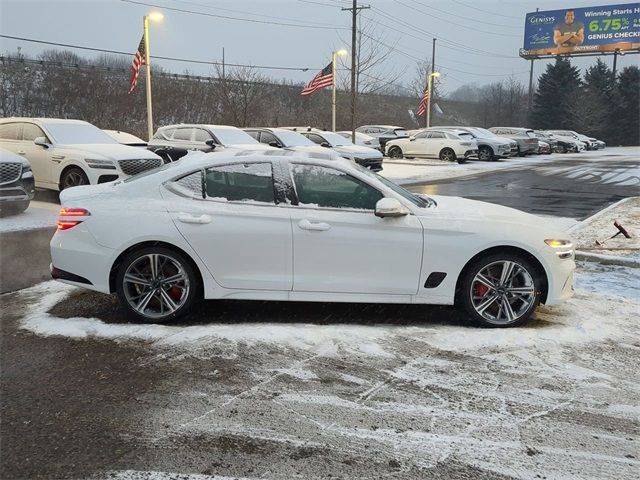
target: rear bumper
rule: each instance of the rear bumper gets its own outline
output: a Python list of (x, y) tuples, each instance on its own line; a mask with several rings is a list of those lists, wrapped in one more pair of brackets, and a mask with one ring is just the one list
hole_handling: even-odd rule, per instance
[(380, 171), (384, 168), (382, 166), (383, 160), (382, 158), (368, 159), (356, 158), (355, 161), (360, 165), (366, 168), (368, 168), (375, 172)]

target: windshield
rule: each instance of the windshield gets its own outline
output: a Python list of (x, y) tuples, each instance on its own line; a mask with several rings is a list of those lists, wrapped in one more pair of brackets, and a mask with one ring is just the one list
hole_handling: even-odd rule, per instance
[(474, 127), (472, 130), (477, 137), (482, 138), (494, 138), (498, 137), (497, 135), (490, 131), (486, 129), (478, 127)]
[(245, 132), (239, 129), (233, 128), (211, 128), (212, 133), (214, 134), (221, 144), (225, 146), (241, 144), (259, 144), (259, 142)]
[(395, 129), (394, 132), (398, 137), (403, 137), (408, 136), (407, 131), (404, 129), (398, 128), (400, 129)]
[(43, 123), (46, 129), (56, 143), (65, 144), (117, 144), (118, 142), (102, 130), (93, 125), (84, 123)]
[(331, 132), (326, 132), (324, 131), (320, 133), (332, 146), (350, 146), (354, 144), (350, 140), (345, 138), (338, 134)]
[(295, 146), (316, 146), (316, 144), (303, 135), (299, 133), (293, 131), (285, 130), (280, 130), (273, 132), (280, 140), (284, 145), (288, 147)]
[(372, 171), (356, 163), (355, 167), (361, 172), (379, 181), (415, 205), (421, 208), (425, 208), (435, 204), (435, 201), (427, 197), (425, 198), (416, 195), (410, 192), (409, 191)]

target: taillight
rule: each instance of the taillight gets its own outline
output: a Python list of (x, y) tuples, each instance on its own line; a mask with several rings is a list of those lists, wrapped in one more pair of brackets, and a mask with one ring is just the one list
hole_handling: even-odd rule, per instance
[(81, 223), (85, 219), (79, 217), (86, 217), (91, 215), (89, 211), (83, 208), (64, 208), (64, 207), (60, 209), (57, 225), (58, 230), (67, 230), (76, 226)]

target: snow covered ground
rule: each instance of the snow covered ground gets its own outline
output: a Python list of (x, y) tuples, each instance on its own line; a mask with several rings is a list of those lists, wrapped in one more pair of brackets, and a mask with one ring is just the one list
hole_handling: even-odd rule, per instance
[[(146, 363), (163, 369), (180, 365), (188, 372), (184, 378), (168, 378), (156, 391), (135, 397), (145, 408), (145, 420), (132, 434), (154, 452), (151, 462), (132, 461), (136, 468), (110, 471), (98, 477), (123, 480), (206, 479), (237, 475), (249, 478), (310, 478), (319, 472), (351, 478), (428, 478), (497, 478), (632, 479), (640, 467), (638, 438), (640, 329), (637, 319), (640, 303), (635, 288), (640, 282), (640, 270), (582, 263), (576, 276), (576, 296), (561, 306), (540, 308), (535, 321), (520, 329), (478, 329), (453, 320), (448, 309), (425, 310), (424, 318), (412, 307), (331, 307), (335, 317), (303, 324), (288, 316), (287, 306), (280, 321), (253, 322), (240, 317), (236, 323), (217, 322), (215, 314), (189, 325), (135, 325), (117, 318), (68, 317), (56, 314), (65, 303), (82, 312), (88, 297), (76, 288), (50, 282), (20, 292), (27, 307), (20, 327), (37, 335), (143, 346), (151, 351)], [(362, 308), (368, 313), (344, 320), (339, 311)], [(219, 467), (203, 468), (209, 458)], [(185, 476), (172, 476), (165, 472), (179, 472)]]
[(38, 228), (55, 227), (60, 206), (49, 203), (36, 201), (32, 201), (28, 209), (20, 214), (0, 218), (0, 233), (7, 232), (28, 230)]

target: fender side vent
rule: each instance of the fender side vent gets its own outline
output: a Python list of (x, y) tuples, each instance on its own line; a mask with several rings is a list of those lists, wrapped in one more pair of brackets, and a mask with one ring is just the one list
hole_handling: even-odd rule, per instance
[(432, 272), (428, 277), (424, 285), (425, 288), (435, 288), (439, 286), (447, 275), (445, 272)]

